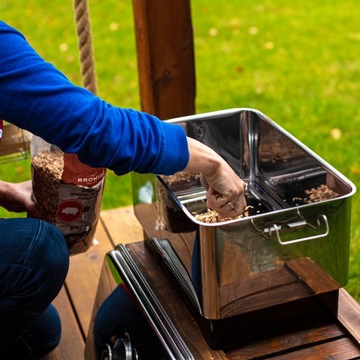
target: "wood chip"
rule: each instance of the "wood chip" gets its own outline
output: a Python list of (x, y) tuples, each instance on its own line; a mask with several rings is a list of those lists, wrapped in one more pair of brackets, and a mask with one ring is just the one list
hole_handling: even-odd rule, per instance
[(227, 221), (236, 219), (240, 219), (249, 216), (249, 212), (250, 208), (254, 208), (250, 206), (246, 206), (242, 214), (238, 216), (234, 217), (228, 217), (224, 218), (219, 215), (216, 211), (211, 209), (207, 209), (207, 211), (201, 214), (196, 214), (195, 212), (194, 216), (198, 221), (206, 223), (215, 223)]
[(335, 198), (339, 196), (339, 194), (332, 190), (327, 186), (327, 185), (323, 184), (319, 186), (318, 187), (309, 189), (310, 190), (305, 190), (305, 193), (309, 196), (303, 198), (295, 197), (294, 196), (293, 201), (297, 201), (298, 200), (302, 201), (307, 204), (315, 203), (321, 201)]

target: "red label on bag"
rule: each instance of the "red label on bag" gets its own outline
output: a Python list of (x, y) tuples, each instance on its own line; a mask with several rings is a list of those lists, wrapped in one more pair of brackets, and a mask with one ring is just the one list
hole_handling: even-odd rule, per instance
[(66, 200), (58, 204), (57, 211), (57, 216), (61, 221), (66, 222), (72, 222), (76, 220), (82, 215), (83, 211), (83, 206), (81, 202), (74, 200)]
[[(91, 187), (97, 184), (103, 180), (105, 176), (106, 172), (106, 168), (93, 168), (87, 165), (80, 162), (76, 154), (72, 154), (64, 153), (64, 164), (65, 164), (62, 176), (63, 183), (79, 185), (86, 187)], [(81, 176), (78, 175), (81, 174)]]

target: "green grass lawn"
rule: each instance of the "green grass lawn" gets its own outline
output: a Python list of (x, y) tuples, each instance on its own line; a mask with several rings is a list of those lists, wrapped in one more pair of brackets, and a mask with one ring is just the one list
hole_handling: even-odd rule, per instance
[[(360, 106), (360, 33), (358, 22), (360, 4), (359, 0), (269, 0), (247, 1), (193, 0), (192, 4), (195, 44), (197, 87), (197, 113), (236, 107), (253, 107), (263, 112), (308, 146), (359, 186), (360, 182)], [(99, 95), (113, 104), (125, 107), (140, 108), (132, 8), (131, 1), (119, 0), (92, 0), (90, 6)], [(23, 31), (28, 39), (44, 58), (53, 63), (75, 83), (81, 84), (72, 1), (53, 0), (51, 8), (45, 0), (14, 1), (4, 0), (0, 4), (1, 18)], [(360, 238), (359, 195), (353, 197), (353, 209), (351, 239), (350, 277), (348, 290), (360, 300), (360, 287), (358, 280), (360, 273)], [(104, 197), (103, 208), (111, 208), (131, 203), (131, 189), (128, 176), (119, 178), (109, 172)], [(1, 166), (0, 176), (5, 180), (29, 178), (29, 165), (28, 160)]]

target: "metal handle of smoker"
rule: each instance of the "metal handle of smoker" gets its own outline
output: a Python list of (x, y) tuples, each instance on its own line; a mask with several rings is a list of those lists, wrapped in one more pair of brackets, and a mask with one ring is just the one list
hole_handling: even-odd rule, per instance
[[(280, 235), (281, 226), (279, 226), (275, 224), (273, 224), (271, 229), (269, 229), (269, 233), (270, 237), (273, 229), (275, 231), (278, 242), (282, 245), (288, 245), (292, 244), (306, 241), (313, 240), (326, 237), (329, 233), (329, 225), (327, 217), (323, 214), (324, 215), (319, 215), (317, 218), (317, 226), (315, 226), (311, 224), (306, 221), (302, 222), (301, 223), (302, 226), (308, 226), (315, 230), (315, 231), (319, 231), (321, 227), (321, 219), (324, 221), (325, 225), (325, 232), (320, 234), (301, 238), (296, 239), (287, 241), (282, 241)], [(290, 228), (294, 227), (299, 226), (299, 222), (294, 224), (288, 224), (287, 226)]]

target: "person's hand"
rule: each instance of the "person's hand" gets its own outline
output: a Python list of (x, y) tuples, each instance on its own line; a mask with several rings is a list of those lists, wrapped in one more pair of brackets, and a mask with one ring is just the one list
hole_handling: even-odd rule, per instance
[(202, 184), (207, 189), (207, 206), (212, 209), (217, 211), (220, 216), (225, 217), (235, 217), (242, 214), (243, 210), (247, 204), (244, 194), (246, 185), (225, 161), (224, 159), (211, 149), (200, 142), (188, 137), (188, 142), (190, 157), (187, 167), (183, 170), (193, 173), (201, 173)]
[(31, 195), (32, 193), (32, 186), (31, 181), (27, 181), (19, 183), (12, 183), (0, 181), (0, 206), (4, 207), (7, 211), (14, 212), (26, 212), (28, 217), (33, 217), (38, 218), (42, 215), (40, 210), (33, 200)]

